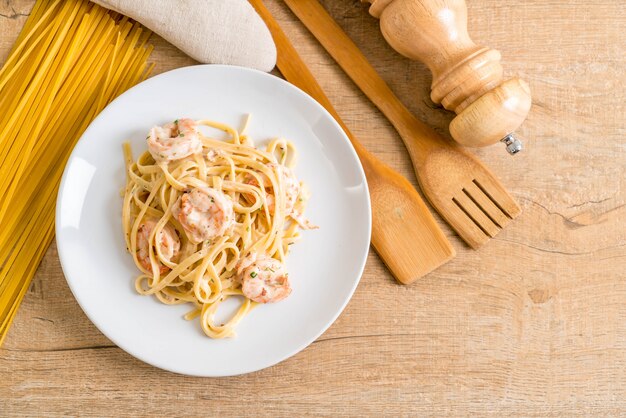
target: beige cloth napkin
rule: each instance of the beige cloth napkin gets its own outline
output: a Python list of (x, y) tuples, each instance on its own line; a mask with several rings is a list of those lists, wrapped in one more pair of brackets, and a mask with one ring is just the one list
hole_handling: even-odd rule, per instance
[(139, 22), (161, 36), (193, 58), (203, 63), (226, 64), (245, 66), (268, 72), (272, 70), (276, 63), (276, 49), (269, 30), (250, 4), (245, 0), (91, 0), (100, 5), (123, 14)]

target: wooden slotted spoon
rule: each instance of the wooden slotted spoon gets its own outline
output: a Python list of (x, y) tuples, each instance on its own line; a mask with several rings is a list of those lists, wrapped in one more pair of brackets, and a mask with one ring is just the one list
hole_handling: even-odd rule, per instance
[(278, 24), (264, 5), (261, 0), (249, 0), (266, 23), (275, 41), (278, 53), (277, 60), (278, 68), (287, 80), (308, 93), (324, 106), (343, 128), (354, 147), (363, 166), (367, 178), (372, 204), (372, 244), (386, 265), (400, 283), (409, 284), (448, 261), (455, 256), (455, 251), (437, 224), (426, 205), (408, 180), (379, 160), (362, 146), (343, 123), (327, 97)]
[(312, 33), (348, 75), (389, 120), (399, 133), (410, 155), (420, 185), (424, 193), (433, 206), (467, 244), (476, 249), (493, 237), (520, 213), (520, 208), (493, 173), (474, 156), (443, 138), (432, 129), (414, 117), (377, 73), (358, 48), (325, 10), (317, 0), (284, 0), (288, 6)]

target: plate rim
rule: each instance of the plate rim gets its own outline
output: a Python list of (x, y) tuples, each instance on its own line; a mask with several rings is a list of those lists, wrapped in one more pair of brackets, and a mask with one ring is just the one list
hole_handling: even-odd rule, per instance
[[(335, 118), (318, 102), (302, 89), (275, 75), (258, 70), (241, 66), (218, 64), (199, 64), (180, 67), (160, 73), (139, 83), (122, 93), (107, 105), (94, 119), (87, 127), (73, 148), (66, 163), (57, 194), (55, 210), (55, 240), (59, 260), (64, 277), (73, 296), (83, 312), (94, 326), (108, 339), (123, 351), (144, 363), (156, 368), (181, 375), (200, 377), (220, 377), (235, 376), (252, 373), (274, 366), (298, 354), (314, 342), (332, 326), (343, 312), (353, 296), (355, 291), (359, 284), (364, 272), (371, 246), (372, 222), (371, 198), (368, 184), (364, 169), (355, 149), (347, 135)], [(67, 273), (71, 259), (71, 255), (65, 253), (62, 229), (58, 221), (61, 211), (61, 203), (66, 187), (69, 163), (75, 157), (76, 153), (84, 147), (92, 125), (101, 118), (106, 109), (120, 101), (129, 93), (140, 86), (153, 83), (158, 79), (178, 72), (183, 73), (187, 71), (202, 71), (203, 68), (223, 68), (229, 71), (241, 71), (255, 74), (260, 77), (275, 80), (285, 88), (295, 91), (306, 101), (310, 103), (329, 119), (347, 145), (350, 152), (355, 160), (358, 171), (365, 187), (365, 191), (367, 231), (367, 243), (364, 248), (358, 268), (358, 274), (340, 307), (330, 319), (317, 333), (277, 360), (257, 367), (235, 373), (216, 373), (212, 374), (202, 373), (184, 372), (168, 365), (157, 364), (142, 354), (136, 351), (126, 343), (110, 336), (88, 310), (77, 296), (77, 290)]]

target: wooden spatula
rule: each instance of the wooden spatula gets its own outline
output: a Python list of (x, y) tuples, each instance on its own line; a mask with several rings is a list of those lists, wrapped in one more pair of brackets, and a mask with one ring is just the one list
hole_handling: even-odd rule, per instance
[(396, 279), (402, 283), (408, 284), (438, 267), (455, 256), (455, 252), (429, 211), (426, 205), (411, 184), (401, 175), (383, 163), (365, 149), (356, 139), (344, 124), (317, 82), (271, 14), (260, 0), (249, 0), (270, 29), (278, 50), (277, 65), (286, 79), (308, 93), (327, 109), (343, 128), (354, 147), (361, 161), (367, 178), (372, 204), (372, 244)]
[(446, 140), (412, 115), (380, 77), (358, 48), (316, 0), (285, 0), (285, 2), (356, 84), (385, 115), (398, 131), (410, 155), (419, 183), (427, 198), (435, 208), (468, 245), (476, 249), (493, 237), (520, 213), (520, 208), (498, 180), (479, 160), (464, 150)]

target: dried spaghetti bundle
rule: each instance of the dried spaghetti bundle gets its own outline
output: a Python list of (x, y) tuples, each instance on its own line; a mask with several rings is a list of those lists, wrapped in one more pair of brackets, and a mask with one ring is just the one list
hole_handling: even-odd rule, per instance
[(152, 68), (145, 63), (153, 48), (146, 45), (150, 32), (126, 18), (84, 0), (38, 0), (0, 73), (0, 345), (4, 339), (9, 326), (40, 262), (53, 237), (55, 200), (62, 172), (75, 143), (96, 115), (115, 97), (147, 77)]

